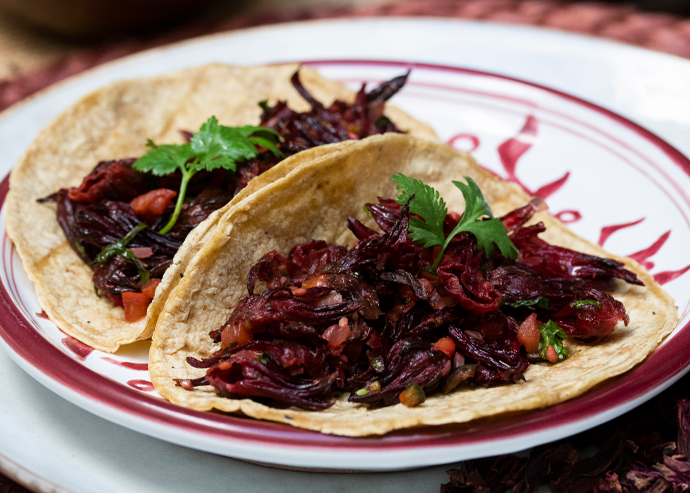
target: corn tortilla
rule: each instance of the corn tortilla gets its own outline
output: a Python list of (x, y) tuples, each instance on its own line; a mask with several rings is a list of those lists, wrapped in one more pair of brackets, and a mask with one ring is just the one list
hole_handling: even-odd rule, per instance
[[(278, 100), (286, 100), (295, 111), (308, 111), (310, 107), (291, 85), (290, 78), (299, 67), (295, 64), (273, 66), (239, 67), (212, 64), (157, 77), (116, 82), (85, 97), (59, 116), (37, 136), (11, 173), (10, 188), (6, 203), (6, 227), (35, 289), (39, 302), (48, 316), (61, 330), (94, 348), (113, 353), (123, 344), (150, 338), (158, 315), (171, 289), (175, 286), (206, 235), (211, 234), (219, 217), (227, 210), (255, 191), (281, 177), (304, 161), (311, 161), (334, 150), (327, 147), (312, 149), (289, 158), (256, 179), (227, 205), (213, 214), (189, 235), (157, 289), (145, 319), (132, 323), (125, 322), (123, 309), (114, 306), (106, 296), (96, 296), (91, 279), (94, 272), (73, 251), (58, 224), (54, 205), (35, 202), (61, 189), (78, 186), (99, 161), (143, 155), (147, 138), (160, 142), (183, 142), (179, 130), (195, 130), (213, 114), (227, 126), (258, 124), (261, 112), (258, 102), (267, 98), (271, 104)], [(316, 99), (328, 105), (335, 99), (352, 101), (355, 94), (339, 83), (325, 79), (309, 67), (302, 67), (299, 74), (303, 83)], [(385, 112), (400, 128), (420, 137), (437, 140), (432, 128), (415, 120), (400, 110), (389, 106)]]
[(644, 282), (645, 288), (620, 283), (613, 296), (624, 303), (631, 320), (627, 327), (620, 325), (600, 344), (586, 345), (567, 340), (570, 357), (554, 366), (548, 363), (531, 364), (525, 375), (526, 381), (497, 387), (464, 389), (445, 395), (434, 395), (415, 408), (399, 405), (372, 410), (346, 401), (347, 395), (340, 396), (333, 407), (324, 411), (307, 411), (297, 408), (277, 409), (250, 400), (218, 397), (211, 386), (185, 391), (172, 380), (202, 377), (206, 371), (186, 364), (186, 357), (206, 358), (219, 348), (208, 335), (225, 323), (236, 303), (246, 295), (246, 275), (257, 260), (273, 248), (285, 255), (293, 245), (313, 238), (351, 246), (357, 241), (347, 228), (347, 217), (352, 216), (371, 225), (361, 207), (367, 202), (375, 202), (377, 196), (395, 197), (395, 184), (389, 177), (398, 171), (435, 187), (445, 199), (450, 210), (464, 211), (463, 195), (450, 181), (468, 175), (476, 181), (497, 217), (525, 204), (530, 198), (516, 185), (502, 181), (476, 165), (471, 157), (446, 146), (401, 135), (392, 134), (370, 138), (301, 166), (252, 194), (220, 217), (215, 231), (189, 265), (184, 278), (172, 291), (158, 320), (150, 352), (149, 369), (155, 388), (173, 403), (199, 410), (217, 409), (336, 435), (363, 436), (423, 425), (458, 423), (507, 412), (540, 408), (574, 398), (602, 381), (631, 369), (655, 349), (677, 324), (678, 316), (672, 299), (636, 261), (613, 256), (569, 231), (563, 223), (542, 211), (533, 220), (546, 222), (547, 231), (541, 236), (551, 243), (587, 253), (614, 258), (621, 261)]

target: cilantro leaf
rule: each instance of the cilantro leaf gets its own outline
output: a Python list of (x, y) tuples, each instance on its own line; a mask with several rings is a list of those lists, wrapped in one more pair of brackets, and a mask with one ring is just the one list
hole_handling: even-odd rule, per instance
[[(393, 180), (398, 183), (397, 189), (401, 191), (396, 201), (402, 205), (411, 199), (409, 212), (423, 218), (411, 217), (409, 224), (409, 234), (413, 241), (427, 248), (437, 245), (443, 245), (432, 267), (432, 271), (437, 268), (444, 252), (451, 240), (460, 232), (470, 232), (476, 237), (479, 249), (484, 251), (489, 258), (494, 252), (494, 244), (497, 245), (503, 256), (513, 259), (517, 259), (518, 251), (507, 234), (507, 230), (500, 220), (494, 217), (490, 208), (477, 184), (470, 177), (465, 177), (467, 184), (456, 181), (452, 181), (461, 191), (465, 200), (466, 208), (461, 219), (446, 239), (443, 229), (444, 220), (448, 212), (446, 204), (438, 191), (419, 180), (410, 178), (402, 174), (392, 175)], [(487, 215), (488, 220), (479, 220)]]
[(592, 305), (596, 306), (596, 307), (601, 309), (602, 305), (599, 301), (593, 300), (582, 300), (580, 301), (575, 301), (570, 303), (570, 307), (574, 309), (579, 309), (583, 307), (583, 306)]
[(425, 220), (423, 221), (415, 217), (410, 217), (409, 236), (417, 243), (422, 245), (426, 248), (438, 245), (443, 245), (445, 237), (443, 230), (443, 224), (448, 211), (444, 200), (440, 196), (439, 192), (419, 180), (408, 177), (402, 174), (392, 175), (393, 180), (398, 183), (397, 189), (402, 191), (396, 201), (401, 205), (407, 203), (410, 198), (414, 197), (409, 207), (410, 213), (421, 216)]
[(550, 301), (548, 297), (540, 296), (539, 297), (531, 300), (520, 300), (516, 302), (512, 303), (506, 303), (506, 305), (515, 308), (520, 308), (524, 307), (535, 306), (546, 309), (548, 308), (549, 301)]
[(177, 145), (156, 145), (152, 140), (148, 139), (147, 146), (152, 148), (145, 155), (140, 158), (133, 164), (133, 168), (142, 172), (149, 172), (156, 176), (161, 176), (173, 173), (178, 170), (183, 170), (186, 162), (194, 157), (194, 152), (189, 144)]
[(161, 176), (181, 171), (182, 179), (175, 209), (169, 221), (158, 233), (165, 234), (175, 225), (185, 198), (187, 186), (195, 173), (202, 170), (210, 171), (220, 168), (236, 172), (237, 163), (257, 157), (259, 153), (258, 145), (279, 157), (284, 156), (276, 144), (281, 140), (280, 134), (273, 130), (263, 127), (252, 126), (236, 127), (220, 126), (216, 117), (212, 115), (191, 138), (189, 143), (178, 145), (173, 144), (157, 145), (149, 139), (146, 145), (153, 148), (133, 164), (133, 168), (142, 172), (149, 172), (156, 176)]
[(480, 250), (484, 250), (487, 258), (491, 257), (494, 251), (494, 244), (497, 245), (502, 255), (507, 258), (516, 259), (518, 255), (517, 249), (507, 235), (507, 229), (498, 218), (494, 218), (487, 221), (473, 221), (463, 225), (461, 230), (468, 231), (475, 235)]
[(569, 352), (563, 345), (562, 341), (568, 338), (563, 329), (558, 326), (554, 321), (550, 320), (545, 324), (537, 324), (541, 333), (541, 337), (539, 347), (539, 353), (543, 359), (546, 359), (546, 351), (549, 345), (553, 346), (558, 356), (558, 362), (563, 361), (568, 356)]
[(481, 191), (476, 183), (469, 177), (465, 176), (467, 184), (457, 181), (452, 182), (462, 193), (466, 203), (465, 211), (463, 215), (468, 217), (470, 221), (475, 220), (485, 215), (493, 219), (493, 214), (489, 205), (485, 200)]
[[(518, 255), (517, 249), (507, 235), (507, 229), (499, 219), (494, 218), (490, 207), (485, 200), (481, 191), (475, 182), (469, 177), (465, 177), (467, 184), (453, 180), (454, 185), (460, 189), (465, 200), (466, 208), (459, 223), (450, 235), (451, 237), (461, 231), (468, 231), (476, 236), (479, 249), (484, 251), (487, 258), (493, 255), (495, 242), (504, 257), (516, 259)], [(488, 216), (489, 220), (479, 221), (482, 216)]]
[(281, 138), (279, 134), (273, 130), (263, 127), (250, 126), (238, 127), (228, 127), (219, 125), (216, 117), (212, 116), (201, 126), (200, 130), (191, 137), (190, 144), (198, 160), (193, 163), (193, 168), (211, 170), (220, 167), (235, 171), (237, 162), (254, 158), (259, 155), (258, 145), (271, 151), (274, 155), (282, 157), (282, 153), (274, 143)]
[(149, 273), (141, 264), (132, 251), (127, 248), (128, 243), (142, 230), (148, 226), (144, 223), (140, 223), (130, 230), (121, 240), (103, 247), (91, 265), (99, 266), (103, 264), (115, 255), (120, 255), (133, 261), (137, 268), (140, 279), (140, 284), (143, 286), (149, 279)]

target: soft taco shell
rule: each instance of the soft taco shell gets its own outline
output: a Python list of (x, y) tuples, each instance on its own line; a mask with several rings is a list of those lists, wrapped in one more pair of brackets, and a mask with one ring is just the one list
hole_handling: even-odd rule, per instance
[[(256, 179), (227, 205), (212, 215), (189, 235), (164, 277), (148, 310), (146, 318), (134, 323), (125, 322), (123, 308), (114, 307), (109, 298), (95, 295), (91, 279), (93, 272), (73, 251), (57, 222), (54, 205), (35, 202), (63, 188), (77, 186), (99, 161), (144, 155), (146, 138), (159, 142), (183, 142), (179, 130), (195, 130), (213, 114), (223, 125), (236, 126), (258, 123), (261, 111), (257, 103), (262, 100), (286, 100), (290, 107), (298, 111), (307, 111), (309, 106), (291, 85), (290, 78), (299, 67), (295, 64), (275, 66), (236, 67), (213, 64), (156, 77), (116, 82), (85, 97), (58, 117), (38, 135), (12, 171), (6, 206), (6, 230), (16, 247), (42, 307), (50, 319), (64, 332), (97, 349), (108, 352), (115, 352), (120, 345), (151, 337), (159, 311), (201, 243), (201, 238), (213, 231), (217, 219), (228, 209), (254, 191), (282, 176), (305, 160), (311, 161), (333, 150), (326, 147), (313, 149), (291, 157)], [(355, 94), (339, 83), (325, 79), (309, 67), (302, 67), (300, 73), (303, 84), (317, 99), (328, 105), (335, 99), (351, 101)], [(413, 119), (399, 109), (388, 107), (385, 112), (400, 128), (423, 138), (438, 139), (430, 127)]]
[(295, 244), (313, 238), (352, 246), (356, 240), (346, 227), (348, 215), (367, 221), (362, 204), (376, 201), (377, 196), (396, 196), (395, 185), (389, 176), (400, 172), (423, 181), (439, 190), (451, 210), (462, 211), (465, 206), (460, 192), (450, 181), (468, 175), (477, 182), (497, 216), (525, 204), (530, 198), (516, 185), (504, 182), (477, 166), (469, 155), (457, 152), (446, 146), (399, 135), (373, 137), (298, 168), (248, 197), (221, 218), (214, 234), (191, 262), (183, 279), (171, 293), (159, 318), (150, 353), (149, 368), (154, 386), (166, 398), (177, 404), (199, 410), (217, 409), (333, 434), (352, 436), (378, 434), (409, 427), (463, 422), (504, 412), (534, 409), (558, 403), (577, 396), (606, 379), (625, 372), (643, 360), (673, 329), (677, 322), (677, 311), (672, 300), (645, 270), (632, 260), (615, 257), (569, 231), (560, 221), (545, 213), (539, 213), (536, 219), (544, 221), (548, 227), (545, 238), (552, 243), (588, 253), (616, 258), (637, 274), (647, 287), (621, 285), (614, 296), (624, 303), (630, 316), (630, 325), (617, 327), (607, 339), (596, 345), (582, 345), (569, 341), (570, 357), (558, 364), (534, 364), (527, 370), (525, 382), (490, 388), (465, 389), (445, 395), (435, 395), (414, 409), (399, 405), (373, 410), (347, 402), (345, 394), (329, 410), (312, 412), (295, 408), (277, 409), (246, 399), (229, 399), (217, 396), (210, 386), (187, 391), (175, 385), (174, 378), (195, 378), (203, 375), (205, 370), (193, 368), (186, 363), (186, 357), (205, 358), (217, 349), (208, 334), (223, 324), (238, 301), (247, 295), (246, 278), (251, 266), (263, 255), (273, 249), (284, 254)]

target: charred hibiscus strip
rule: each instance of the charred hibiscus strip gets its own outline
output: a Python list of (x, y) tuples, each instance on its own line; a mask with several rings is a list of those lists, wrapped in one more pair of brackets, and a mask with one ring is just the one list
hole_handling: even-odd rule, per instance
[(270, 399), (287, 405), (291, 405), (310, 410), (322, 410), (331, 406), (330, 398), (332, 385), (335, 378), (333, 374), (322, 378), (306, 378), (302, 376), (294, 376), (286, 375), (284, 369), (277, 364), (265, 363), (250, 355), (238, 355), (233, 358), (222, 362), (212, 367), (207, 371), (206, 378), (209, 384), (215, 387), (221, 395), (228, 397), (248, 396)]
[[(445, 394), (460, 386), (487, 386), (520, 381), (532, 360), (555, 364), (569, 355), (563, 341), (568, 335), (591, 343), (606, 337), (618, 322), (629, 323), (624, 306), (598, 287), (608, 285), (618, 278), (639, 284), (635, 275), (603, 259), (557, 248), (531, 237), (534, 229), (523, 225), (543, 204), (536, 201), (503, 217), (505, 225), (485, 221), (490, 211), (476, 185), (463, 188), (467, 204), (474, 204), (474, 222), (446, 210), (435, 190), (424, 189), (426, 205), (410, 210), (416, 194), (410, 192), (404, 202), (380, 197), (379, 203), (364, 206), (383, 231), (373, 230), (351, 217), (347, 225), (360, 242), (351, 249), (315, 240), (293, 246), (286, 257), (275, 251), (268, 252), (254, 265), (247, 277), (248, 296), (239, 302), (224, 325), (210, 333), (214, 342), (222, 344), (218, 352), (203, 361), (187, 358), (190, 366), (208, 369), (205, 378), (184, 382), (184, 389), (211, 384), (220, 395), (236, 398), (250, 398), (278, 406), (292, 405), (312, 410), (328, 408), (334, 396), (349, 391), (349, 401), (377, 408), (401, 402), (407, 406), (421, 405), (427, 396), (441, 389)], [(576, 259), (581, 269), (564, 276), (561, 272), (562, 259)], [(521, 246), (525, 247), (529, 259), (545, 253), (539, 266), (523, 262)], [(434, 227), (432, 247), (425, 247), (425, 229)], [(433, 226), (423, 223), (424, 214), (436, 214)], [(510, 238), (516, 238), (517, 258), (510, 257), (514, 252)], [(532, 238), (526, 248), (519, 240), (526, 236)], [(443, 243), (446, 247), (439, 260), (437, 247)], [(422, 188), (395, 175), (396, 181)], [(409, 232), (417, 227), (416, 241)], [(500, 248), (488, 248), (492, 240)], [(474, 233), (479, 229), (482, 245)], [(435, 213), (433, 200), (440, 201)]]
[[(315, 146), (389, 132), (399, 132), (396, 126), (383, 116), (384, 102), (400, 90), (406, 81), (407, 75), (385, 82), (368, 93), (363, 85), (352, 104), (336, 101), (326, 108), (303, 87), (297, 71), (292, 78), (293, 85), (312, 106), (311, 111), (300, 113), (291, 110), (284, 101), (270, 107), (262, 103), (263, 112), (258, 134), (246, 136), (252, 140), (249, 150), (252, 157), (233, 163), (224, 155), (194, 154), (194, 148), (230, 132), (242, 133), (243, 129), (222, 127), (210, 119), (200, 131), (201, 136), (184, 131), (188, 144), (159, 146), (151, 142), (152, 150), (142, 159), (130, 158), (100, 162), (78, 187), (63, 189), (40, 202), (57, 201), (57, 219), (72, 247), (84, 262), (92, 265), (102, 248), (119, 241), (137, 224), (146, 223), (149, 227), (135, 236), (128, 246), (151, 255), (134, 259), (116, 255), (94, 268), (93, 281), (98, 292), (111, 297), (120, 305), (123, 292), (139, 293), (146, 281), (141, 269), (137, 269), (137, 259), (151, 278), (160, 279), (187, 235), (213, 212), (226, 204), (255, 177), (274, 166), (285, 157)], [(305, 246), (295, 256), (294, 266), (306, 277), (323, 262), (330, 263), (333, 255), (339, 255), (340, 247), (335, 247), (321, 259), (311, 258), (311, 246)], [(278, 132), (283, 140), (275, 144), (266, 138), (267, 132)], [(148, 172), (136, 171), (143, 167)], [(145, 313), (139, 308), (136, 313)]]

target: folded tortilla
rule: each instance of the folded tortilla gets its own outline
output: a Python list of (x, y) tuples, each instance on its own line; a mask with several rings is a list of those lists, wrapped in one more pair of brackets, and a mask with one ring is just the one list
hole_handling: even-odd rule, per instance
[(207, 238), (198, 255), (190, 262), (184, 277), (172, 291), (158, 320), (148, 361), (154, 388), (173, 403), (199, 410), (219, 409), (326, 433), (351, 436), (378, 434), (410, 427), (464, 422), (505, 412), (527, 410), (548, 406), (576, 397), (606, 379), (625, 372), (646, 358), (677, 325), (678, 315), (672, 299), (636, 261), (611, 255), (568, 230), (563, 223), (542, 211), (532, 221), (544, 221), (548, 229), (541, 237), (553, 244), (596, 255), (619, 259), (644, 282), (645, 288), (619, 283), (613, 296), (624, 303), (631, 320), (627, 327), (619, 325), (609, 337), (595, 345), (580, 344), (570, 339), (565, 343), (571, 354), (560, 364), (541, 363), (529, 365), (524, 382), (487, 388), (467, 388), (431, 396), (421, 405), (410, 408), (400, 405), (370, 410), (365, 406), (347, 402), (347, 395), (340, 396), (332, 407), (324, 411), (306, 411), (298, 408), (278, 409), (247, 399), (230, 399), (218, 396), (210, 385), (187, 392), (172, 380), (203, 377), (205, 370), (191, 367), (185, 360), (189, 355), (202, 360), (220, 348), (210, 340), (209, 332), (223, 326), (237, 302), (247, 296), (246, 279), (250, 268), (266, 253), (274, 249), (285, 255), (293, 245), (314, 238), (352, 247), (357, 240), (346, 227), (350, 215), (375, 228), (362, 209), (363, 204), (376, 201), (377, 196), (397, 196), (391, 174), (400, 173), (422, 180), (438, 190), (451, 211), (464, 211), (463, 194), (450, 182), (468, 175), (476, 181), (497, 217), (526, 204), (530, 198), (518, 186), (501, 180), (477, 166), (472, 157), (443, 145), (395, 134), (371, 137), (301, 166), (244, 199), (220, 218), (214, 236)]
[[(259, 123), (261, 111), (258, 102), (267, 99), (270, 104), (283, 99), (295, 111), (308, 111), (310, 106), (291, 85), (290, 80), (298, 65), (239, 67), (212, 64), (157, 77), (116, 82), (85, 97), (56, 118), (32, 143), (11, 173), (10, 188), (6, 203), (6, 227), (35, 289), (39, 302), (48, 316), (61, 330), (94, 348), (113, 353), (120, 345), (151, 337), (159, 313), (169, 292), (177, 283), (202, 242), (202, 238), (212, 232), (219, 217), (245, 197), (282, 176), (305, 161), (311, 161), (334, 150), (327, 148), (315, 148), (291, 157), (254, 180), (227, 205), (213, 214), (189, 235), (165, 275), (148, 310), (146, 318), (133, 323), (125, 322), (123, 308), (117, 307), (106, 297), (95, 295), (92, 280), (93, 271), (73, 251), (58, 224), (54, 205), (35, 202), (63, 188), (78, 186), (99, 161), (140, 156), (147, 152), (146, 139), (164, 143), (183, 142), (180, 130), (195, 130), (213, 114), (227, 127)], [(300, 80), (316, 99), (328, 105), (335, 99), (352, 102), (355, 94), (339, 83), (325, 79), (309, 67), (301, 67)], [(397, 108), (388, 106), (385, 113), (399, 128), (419, 137), (438, 140), (431, 127), (415, 120)]]

